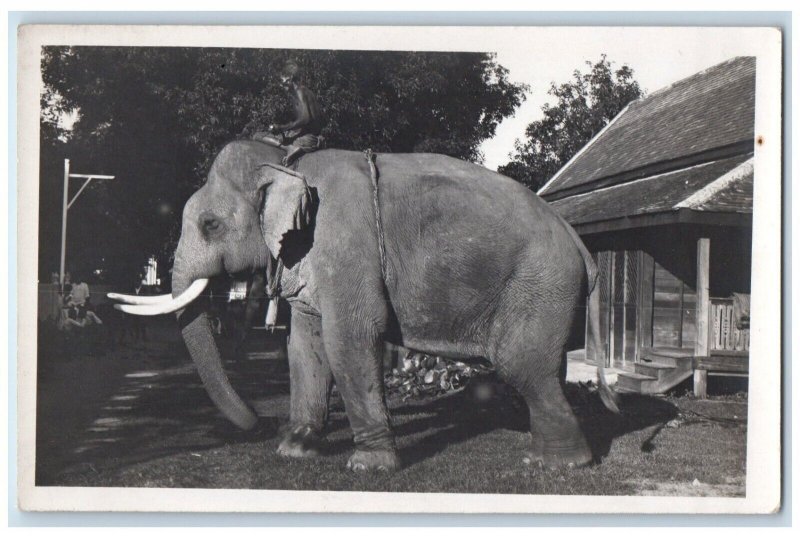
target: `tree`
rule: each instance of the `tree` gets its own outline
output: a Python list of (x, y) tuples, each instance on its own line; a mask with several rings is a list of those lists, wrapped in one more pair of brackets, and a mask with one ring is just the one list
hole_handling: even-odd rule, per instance
[(510, 162), (498, 168), (499, 172), (515, 179), (536, 191), (563, 166), (594, 136), (614, 118), (629, 102), (642, 96), (643, 92), (633, 77), (634, 71), (626, 64), (614, 71), (610, 62), (603, 54), (597, 63), (585, 62), (592, 69), (587, 73), (574, 71), (572, 80), (560, 85), (552, 84), (548, 93), (557, 99), (555, 105), (545, 104), (542, 108), (543, 118), (529, 124), (526, 129), (524, 141), (517, 140)]
[[(329, 146), (347, 149), (402, 152), (432, 151), (480, 162), (479, 143), (493, 135), (500, 120), (511, 115), (524, 98), (525, 86), (509, 82), (506, 71), (492, 55), (478, 53), (376, 52), (154, 47), (45, 47), (42, 59), (43, 94), (41, 124), (40, 273), (47, 274), (57, 266), (63, 158), (70, 157), (75, 170), (114, 174), (117, 179), (90, 187), (70, 212), (68, 263), (96, 267), (105, 258), (107, 272), (117, 274), (137, 268), (150, 253), (159, 253), (163, 261), (172, 253), (179, 230), (181, 207), (203, 180), (214, 156), (225, 143), (265, 129), (269, 123), (285, 121), (291, 109), (277, 77), (289, 57), (300, 65), (303, 82), (317, 94), (327, 120), (323, 133)], [(78, 117), (71, 129), (65, 129), (59, 121), (71, 112)]]

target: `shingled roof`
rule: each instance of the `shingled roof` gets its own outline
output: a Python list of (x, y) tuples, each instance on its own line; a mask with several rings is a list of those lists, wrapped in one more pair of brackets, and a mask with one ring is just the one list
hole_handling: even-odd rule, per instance
[[(720, 212), (742, 214), (752, 213), (752, 160), (754, 129), (755, 83), (755, 57), (737, 57), (679, 81), (630, 104), (549, 181), (539, 192), (573, 225), (664, 212)], [(725, 176), (735, 169), (740, 170), (732, 176)], [(727, 179), (713, 187), (723, 176)]]

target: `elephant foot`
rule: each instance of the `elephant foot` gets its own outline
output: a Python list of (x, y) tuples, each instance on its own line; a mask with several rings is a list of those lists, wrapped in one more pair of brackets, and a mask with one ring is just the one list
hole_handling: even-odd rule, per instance
[(370, 471), (392, 472), (400, 468), (400, 462), (394, 450), (372, 450), (368, 451), (356, 450), (349, 459), (347, 464), (347, 468), (355, 472)]
[(541, 467), (547, 469), (554, 470), (564, 468), (574, 468), (586, 466), (593, 462), (593, 457), (591, 452), (586, 444), (574, 447), (554, 449), (550, 449), (546, 448), (542, 451), (533, 450), (526, 452), (523, 458), (523, 464)]
[(320, 455), (319, 447), (321, 443), (321, 437), (310, 425), (304, 424), (292, 428), (281, 442), (277, 450), (278, 454), (286, 457), (301, 458), (316, 457)]
[(522, 460), (524, 464), (536, 467), (542, 467), (544, 464), (544, 457), (543, 453), (541, 449), (532, 449), (524, 452)]

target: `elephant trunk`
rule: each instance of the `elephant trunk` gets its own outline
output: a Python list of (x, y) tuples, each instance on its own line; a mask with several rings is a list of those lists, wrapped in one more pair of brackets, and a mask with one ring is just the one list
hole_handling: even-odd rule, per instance
[[(257, 422), (257, 416), (235, 392), (223, 368), (222, 358), (214, 339), (207, 311), (195, 301), (178, 313), (178, 320), (181, 327), (182, 335), (192, 359), (196, 366), (204, 386), (215, 405), (235, 425), (245, 430), (253, 429)], [(191, 280), (185, 277), (184, 269), (180, 268), (177, 256), (173, 276), (173, 296), (177, 297), (191, 285)]]

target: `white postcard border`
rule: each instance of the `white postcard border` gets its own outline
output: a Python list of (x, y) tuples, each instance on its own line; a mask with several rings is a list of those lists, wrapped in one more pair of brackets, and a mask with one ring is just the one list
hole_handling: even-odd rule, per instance
[[(21, 510), (237, 512), (462, 513), (771, 513), (780, 507), (781, 401), (781, 285), (778, 272), (781, 265), (781, 32), (772, 28), (723, 28), (389, 27), (286, 26), (282, 27), (172, 26), (33, 25), (20, 27), (18, 46), (18, 259), (18, 495)], [(48, 45), (191, 46), (286, 48), (286, 44), (305, 49), (492, 51), (496, 41), (511, 39), (524, 48), (532, 32), (573, 32), (577, 39), (596, 39), (643, 30), (650, 32), (673, 32), (690, 40), (732, 31), (752, 45), (757, 61), (755, 134), (762, 136), (765, 144), (756, 146), (753, 236), (751, 357), (749, 395), (746, 497), (738, 498), (575, 496), (400, 493), (130, 488), (84, 488), (38, 487), (34, 485), (36, 386), (36, 276), (38, 272), (39, 98), (42, 86), (40, 70), (40, 46)], [(547, 51), (530, 50), (532, 58)]]

